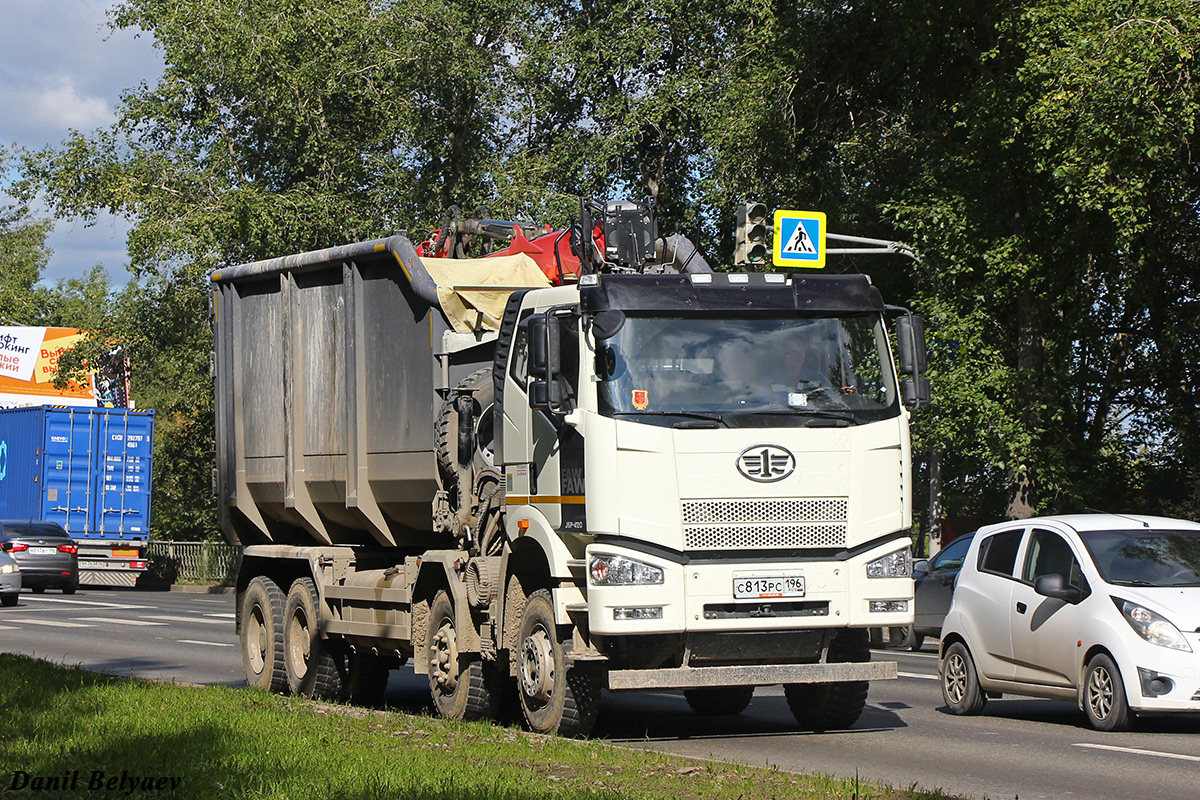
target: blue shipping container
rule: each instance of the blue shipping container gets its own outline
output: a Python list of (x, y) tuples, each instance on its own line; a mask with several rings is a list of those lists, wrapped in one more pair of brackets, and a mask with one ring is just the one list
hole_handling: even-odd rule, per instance
[(154, 411), (77, 407), (34, 407), (0, 410), (0, 519), (43, 519), (58, 522), (76, 539), (146, 540), (149, 536), (154, 419)]

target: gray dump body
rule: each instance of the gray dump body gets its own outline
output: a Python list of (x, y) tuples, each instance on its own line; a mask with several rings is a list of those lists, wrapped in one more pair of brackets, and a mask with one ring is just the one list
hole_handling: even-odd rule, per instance
[(431, 531), (431, 501), (437, 489), (433, 423), (442, 403), (438, 391), (492, 361), (494, 334), (445, 334), (450, 328), (439, 307), (435, 285), (406, 237), (394, 237), (237, 266), (214, 274), (217, 491), (221, 528), (233, 544), (363, 544), (412, 549), (452, 545)]

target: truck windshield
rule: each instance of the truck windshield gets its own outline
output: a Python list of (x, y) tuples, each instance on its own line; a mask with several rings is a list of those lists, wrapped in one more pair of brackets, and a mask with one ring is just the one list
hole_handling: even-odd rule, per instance
[(878, 316), (835, 318), (760, 318), (650, 317), (630, 316), (615, 337), (598, 343), (596, 360), (601, 414), (671, 427), (706, 426), (750, 427), (827, 425), (846, 426), (893, 417), (900, 413), (886, 334)]

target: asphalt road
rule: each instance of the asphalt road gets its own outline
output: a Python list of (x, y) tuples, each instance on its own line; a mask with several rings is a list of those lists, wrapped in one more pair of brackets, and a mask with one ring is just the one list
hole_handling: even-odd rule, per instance
[[(887, 782), (898, 787), (917, 786), (975, 798), (1018, 798), (1175, 799), (1196, 796), (1200, 777), (1200, 715), (1143, 720), (1135, 732), (1107, 735), (1090, 730), (1082, 713), (1071, 703), (1013, 698), (989, 701), (982, 716), (960, 719), (942, 710), (933, 648), (920, 653), (878, 651), (874, 657), (899, 661), (900, 680), (874, 683), (865, 713), (853, 730), (821, 734), (796, 732), (780, 688), (759, 689), (747, 713), (733, 718), (703, 718), (691, 712), (679, 692), (606, 693), (595, 736), (614, 743), (700, 757)], [(84, 589), (74, 596), (23, 593), (17, 607), (0, 609), (0, 649), (110, 673), (202, 684), (245, 685), (233, 626), (233, 596)], [(406, 669), (393, 672), (387, 696), (388, 706), (406, 711), (427, 710), (424, 681)]]

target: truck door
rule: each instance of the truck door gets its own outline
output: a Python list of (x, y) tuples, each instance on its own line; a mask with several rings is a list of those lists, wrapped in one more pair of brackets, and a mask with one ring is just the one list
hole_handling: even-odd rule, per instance
[[(553, 414), (531, 408), (528, 395), (530, 378), (528, 365), (529, 337), (527, 321), (530, 312), (524, 310), (522, 323), (517, 326), (505, 382), (502, 429), (503, 469), (508, 482), (508, 502), (509, 506), (527, 503), (538, 508), (555, 529), (583, 530), (583, 461), (582, 438)], [(574, 398), (578, 386), (579, 364), (578, 352), (579, 340), (577, 330), (568, 322), (562, 325), (562, 367), (566, 391)]]

